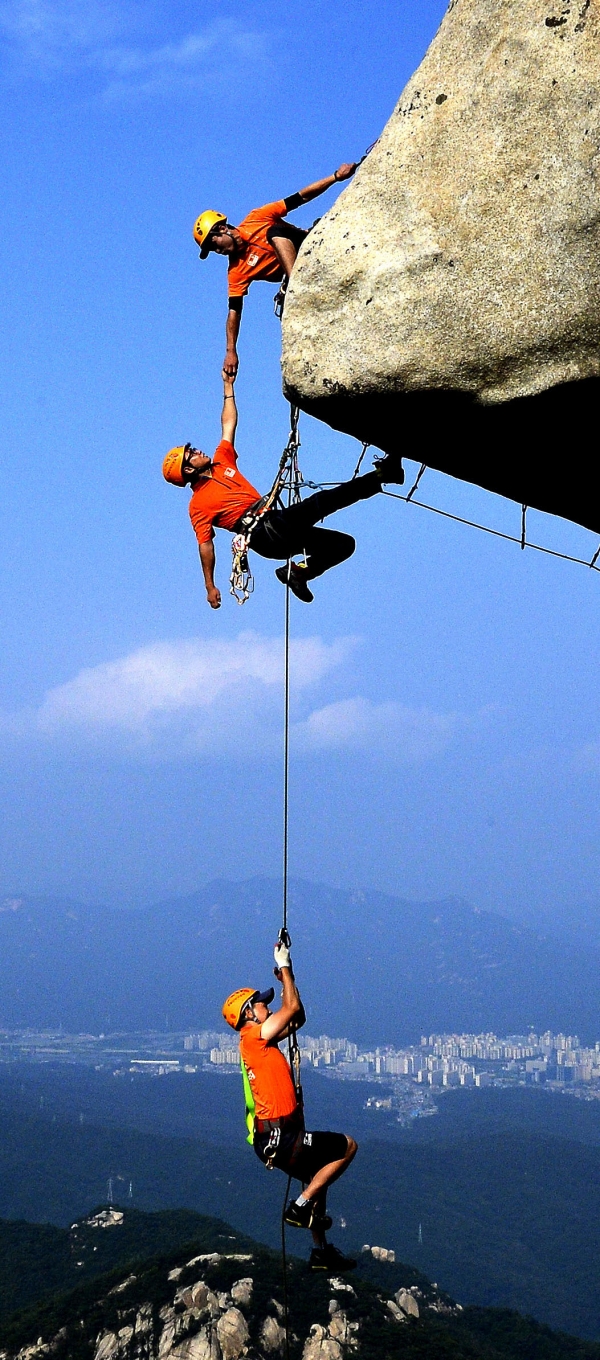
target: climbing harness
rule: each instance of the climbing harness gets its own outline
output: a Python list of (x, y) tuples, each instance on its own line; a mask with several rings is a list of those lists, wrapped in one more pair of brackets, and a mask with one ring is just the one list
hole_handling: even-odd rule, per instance
[[(300, 486), (303, 480), (298, 465), (298, 452), (300, 445), (299, 427), (299, 407), (290, 404), (290, 432), (287, 444), (282, 454), (276, 476), (269, 493), (255, 504), (241, 519), (242, 531), (233, 537), (232, 546), (233, 559), (230, 580), (230, 592), (240, 606), (247, 602), (254, 589), (254, 581), (249, 563), (248, 553), (253, 532), (266, 513), (275, 507), (283, 505), (282, 496), (287, 489), (289, 505), (300, 500)], [(288, 564), (288, 579), (291, 569), (291, 560)]]

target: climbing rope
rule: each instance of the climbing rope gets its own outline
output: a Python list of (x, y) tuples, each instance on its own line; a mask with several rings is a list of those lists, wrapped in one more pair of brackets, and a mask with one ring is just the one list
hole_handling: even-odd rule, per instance
[[(283, 787), (282, 870), (282, 925), (277, 940), (289, 948), (291, 944), (288, 928), (289, 836), (289, 746), (290, 724), (290, 602), (291, 592), (288, 586), (285, 592), (284, 639)], [(279, 471), (281, 478), (278, 493), (280, 497), (287, 490), (287, 506), (300, 502), (302, 478), (298, 465), (298, 452), (300, 445), (298, 426), (298, 408), (291, 406), (291, 422), (290, 437), (282, 458)], [(288, 1302), (285, 1212), (291, 1190), (292, 1172), (288, 1176), (281, 1212), (281, 1238), (285, 1348), (286, 1360), (290, 1358), (289, 1309)], [(303, 1108), (303, 1096), (300, 1073), (301, 1061), (296, 1029), (291, 1029), (288, 1034), (288, 1055), (299, 1109)], [(291, 557), (286, 563), (288, 580), (291, 572)]]
[(422, 465), (415, 483), (407, 495), (383, 490), (384, 495), (412, 504), (440, 516), (510, 542), (517, 543), (524, 551), (526, 547), (553, 557), (581, 565), (600, 573), (600, 544), (596, 550), (591, 560), (564, 553), (533, 542), (526, 537), (526, 521), (527, 505), (521, 505), (521, 532), (519, 536), (509, 534), (441, 509), (414, 498), (413, 494), (427, 465)]
[(355, 480), (359, 474), (361, 466), (365, 456), (366, 452), (369, 447), (369, 442), (363, 442), (362, 449), (360, 454), (354, 471), (351, 480)]

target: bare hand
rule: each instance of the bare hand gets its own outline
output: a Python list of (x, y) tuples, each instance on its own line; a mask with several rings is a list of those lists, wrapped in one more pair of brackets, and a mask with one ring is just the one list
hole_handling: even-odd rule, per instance
[(217, 586), (207, 587), (207, 599), (212, 609), (218, 609), (221, 605), (221, 594)]
[(239, 360), (236, 350), (227, 351), (225, 358), (222, 372), (224, 379), (234, 381), (237, 375), (239, 364)]
[(352, 177), (355, 172), (357, 167), (356, 163), (344, 163), (335, 171), (335, 179), (338, 181), (346, 180)]

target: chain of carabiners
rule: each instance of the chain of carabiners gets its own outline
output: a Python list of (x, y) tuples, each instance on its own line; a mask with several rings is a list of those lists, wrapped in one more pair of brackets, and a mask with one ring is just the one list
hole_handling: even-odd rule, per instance
[(254, 579), (250, 568), (248, 554), (254, 530), (266, 513), (281, 501), (283, 493), (287, 490), (289, 503), (294, 504), (300, 500), (300, 487), (302, 483), (302, 476), (298, 467), (298, 451), (300, 446), (299, 423), (299, 408), (290, 403), (290, 432), (287, 444), (282, 453), (276, 476), (268, 494), (264, 499), (259, 510), (249, 521), (243, 533), (235, 534), (232, 543), (233, 560), (230, 581), (230, 592), (239, 605), (244, 605), (254, 590)]

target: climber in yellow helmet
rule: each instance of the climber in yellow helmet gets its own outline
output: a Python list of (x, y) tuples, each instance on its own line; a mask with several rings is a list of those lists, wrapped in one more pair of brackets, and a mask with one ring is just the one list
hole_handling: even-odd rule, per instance
[(237, 343), (244, 299), (252, 282), (258, 280), (283, 284), (282, 294), (295, 262), (298, 251), (308, 232), (282, 220), (291, 212), (327, 191), (335, 183), (350, 179), (356, 170), (356, 163), (344, 163), (331, 175), (307, 186), (295, 194), (252, 210), (237, 227), (231, 225), (224, 214), (211, 210), (204, 211), (196, 220), (193, 231), (194, 237), (200, 248), (200, 258), (204, 259), (211, 252), (227, 256), (229, 261), (228, 274), (229, 305), (226, 326), (226, 352), (223, 369), (227, 377), (234, 379), (238, 369)]
[(244, 988), (232, 993), (223, 1006), (223, 1017), (240, 1035), (240, 1054), (254, 1102), (253, 1143), (257, 1156), (269, 1168), (275, 1167), (303, 1183), (302, 1193), (286, 1207), (284, 1218), (288, 1225), (311, 1230), (314, 1244), (309, 1263), (311, 1270), (337, 1273), (353, 1269), (357, 1262), (345, 1256), (332, 1244), (327, 1243), (326, 1232), (333, 1220), (325, 1213), (328, 1187), (345, 1172), (356, 1154), (357, 1144), (353, 1138), (336, 1132), (307, 1131), (288, 1062), (277, 1045), (290, 1033), (304, 1025), (305, 1015), (294, 977), (289, 946), (279, 941), (274, 952), (276, 975), (283, 985), (282, 1005), (274, 1014), (268, 1008), (274, 996), (274, 988), (262, 992)]
[[(383, 482), (400, 484), (405, 481), (400, 456), (389, 455), (374, 459), (375, 470), (334, 487), (319, 491), (297, 504), (266, 510), (252, 532), (251, 548), (263, 557), (287, 562), (296, 554), (304, 554), (304, 562), (278, 567), (274, 574), (299, 599), (307, 603), (314, 600), (308, 582), (350, 557), (355, 549), (355, 538), (338, 531), (316, 527), (320, 521), (338, 510), (381, 492)], [(208, 602), (214, 610), (221, 606), (221, 594), (214, 581), (215, 561), (214, 526), (242, 535), (247, 529), (247, 521), (259, 514), (265, 499), (239, 470), (233, 442), (237, 425), (237, 413), (233, 382), (223, 370), (224, 394), (221, 422), (222, 438), (212, 457), (189, 444), (172, 448), (163, 460), (163, 474), (166, 480), (180, 488), (190, 483), (192, 490), (189, 512), (198, 543)]]

